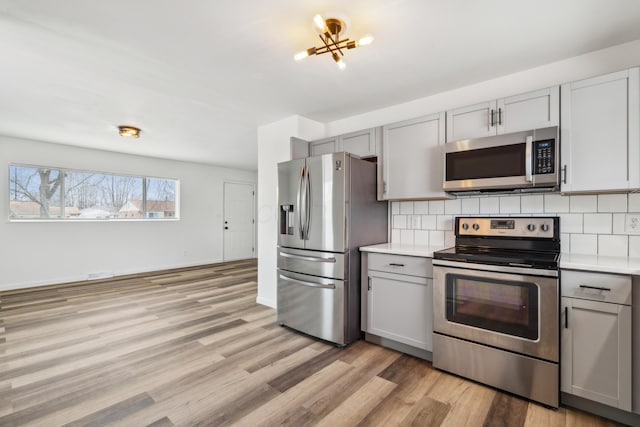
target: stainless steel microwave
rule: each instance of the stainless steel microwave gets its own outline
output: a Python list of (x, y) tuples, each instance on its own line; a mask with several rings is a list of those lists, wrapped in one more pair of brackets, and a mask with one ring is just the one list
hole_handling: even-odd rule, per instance
[(445, 191), (454, 192), (509, 190), (531, 191), (559, 189), (559, 153), (558, 126), (476, 139), (462, 140), (445, 144), (444, 175), (443, 187)]

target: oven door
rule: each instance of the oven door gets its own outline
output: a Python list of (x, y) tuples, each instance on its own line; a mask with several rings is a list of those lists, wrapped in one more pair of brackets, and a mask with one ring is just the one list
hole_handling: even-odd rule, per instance
[(559, 289), (557, 277), (538, 276), (522, 273), (523, 268), (479, 265), (474, 269), (473, 264), (434, 260), (434, 332), (532, 356), (551, 361), (557, 362), (559, 358), (558, 343)]

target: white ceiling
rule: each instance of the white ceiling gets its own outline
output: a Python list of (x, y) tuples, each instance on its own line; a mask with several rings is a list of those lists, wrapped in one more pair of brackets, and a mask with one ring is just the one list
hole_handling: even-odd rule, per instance
[[(630, 0), (349, 0), (287, 0), (118, 0), (98, 1), (76, 0), (0, 0), (0, 134), (137, 154), (253, 169), (257, 167), (257, 127), (296, 114), (324, 122), (426, 96), (640, 38), (640, 1)], [(349, 67), (341, 72), (327, 55), (294, 62), (291, 55), (320, 42), (310, 24), (315, 13), (347, 16), (351, 22), (346, 36), (356, 39), (369, 32), (376, 37), (373, 45), (349, 51), (344, 58)], [(118, 138), (115, 127), (120, 124), (136, 125), (144, 131), (139, 141)]]

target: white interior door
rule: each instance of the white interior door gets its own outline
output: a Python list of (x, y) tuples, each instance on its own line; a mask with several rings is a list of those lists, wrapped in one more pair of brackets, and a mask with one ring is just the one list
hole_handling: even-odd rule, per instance
[(225, 261), (250, 258), (254, 257), (254, 232), (255, 228), (254, 211), (254, 185), (245, 183), (236, 183), (224, 182), (224, 208), (223, 231), (224, 248), (223, 257)]

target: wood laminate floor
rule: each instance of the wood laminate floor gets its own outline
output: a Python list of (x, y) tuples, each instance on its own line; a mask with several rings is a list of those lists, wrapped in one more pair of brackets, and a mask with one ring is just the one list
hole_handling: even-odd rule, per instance
[(0, 426), (36, 425), (41, 426), (177, 426), (258, 425), (387, 426), (401, 425), (434, 426), (604, 426), (616, 424), (572, 409), (550, 410), (527, 401), (433, 369), (428, 362), (361, 341), (341, 350), (276, 325), (274, 310), (256, 304), (256, 261), (251, 260), (103, 280), (4, 292), (0, 292)]

